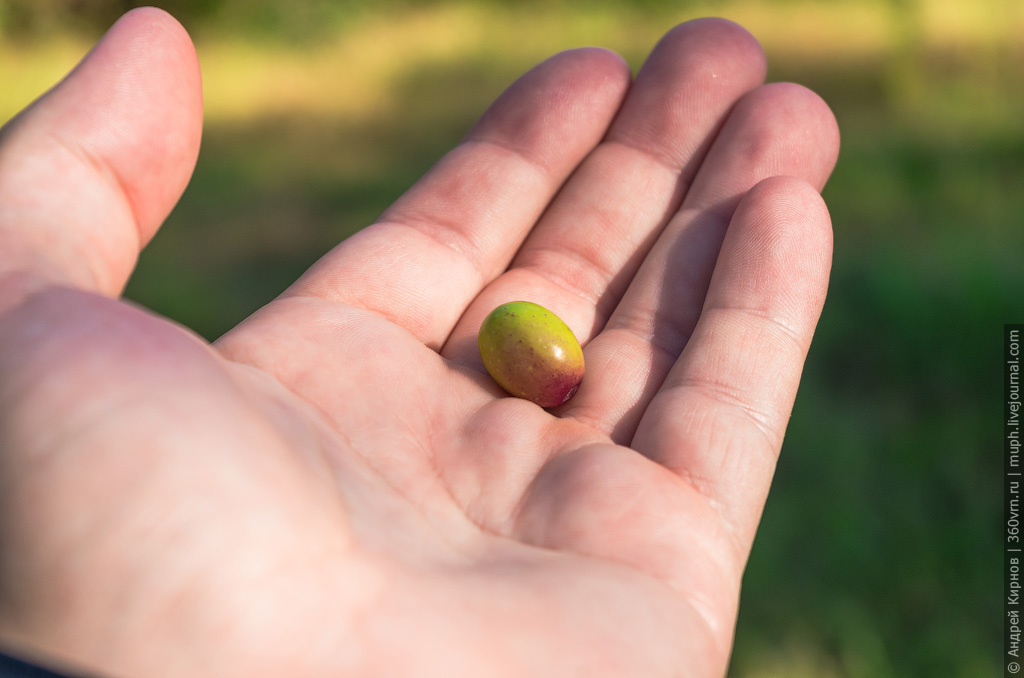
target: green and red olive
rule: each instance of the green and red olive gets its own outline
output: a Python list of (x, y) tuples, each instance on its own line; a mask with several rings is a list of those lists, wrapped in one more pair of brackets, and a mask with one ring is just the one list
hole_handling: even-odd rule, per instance
[(516, 301), (500, 305), (486, 317), (480, 329), (478, 343), (484, 366), (497, 383), (511, 395), (529, 400), (543, 407), (553, 407), (565, 403), (576, 393), (584, 376), (584, 360), (582, 348), (569, 327), (552, 312), (534, 302)]

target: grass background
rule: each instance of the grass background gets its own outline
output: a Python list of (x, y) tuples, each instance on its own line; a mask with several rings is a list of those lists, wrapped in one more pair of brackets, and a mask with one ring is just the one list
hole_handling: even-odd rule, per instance
[[(196, 39), (204, 73), (206, 124), (203, 149), (192, 185), (160, 234), (143, 255), (127, 296), (214, 338), (280, 291), (326, 249), (369, 222), (461, 137), (479, 114), (517, 75), (556, 51), (589, 43), (613, 48), (638, 68), (650, 47), (675, 23), (698, 16), (721, 15), (742, 23), (763, 42), (769, 57), (769, 80), (797, 80), (821, 93), (836, 113), (844, 138), (838, 167), (824, 192), (835, 224), (835, 259), (830, 295), (808, 362), (774, 485), (747, 571), (731, 674), (734, 678), (866, 676), (990, 676), (1000, 670), (1001, 589), (1000, 526), (1001, 326), (1024, 318), (1024, 4), (1014, 0), (732, 0), (717, 2), (599, 0), (595, 2), (481, 0), (471, 1), (182, 0), (156, 3), (179, 15)], [(70, 68), (117, 14), (135, 3), (103, 0), (0, 0), (0, 120), (12, 115)]]

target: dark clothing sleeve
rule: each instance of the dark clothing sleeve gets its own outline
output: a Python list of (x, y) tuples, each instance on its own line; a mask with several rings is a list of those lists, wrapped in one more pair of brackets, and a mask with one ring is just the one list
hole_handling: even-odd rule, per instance
[(79, 674), (58, 673), (26, 661), (15, 658), (0, 651), (0, 678), (99, 678), (95, 676), (91, 677)]

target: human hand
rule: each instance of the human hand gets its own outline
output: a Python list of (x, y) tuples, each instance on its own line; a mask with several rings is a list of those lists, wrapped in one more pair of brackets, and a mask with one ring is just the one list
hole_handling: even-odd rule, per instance
[[(185, 188), (199, 150), (201, 99), (197, 62), (184, 30), (159, 10), (137, 10), (122, 19), (70, 77), (2, 130), (0, 153), (0, 644), (31, 656), (53, 657), (109, 676), (721, 676), (728, 662), (742, 576), (827, 283), (832, 241), (828, 214), (818, 194), (835, 162), (839, 138), (830, 111), (813, 93), (792, 84), (764, 85), (763, 51), (745, 31), (720, 19), (684, 23), (661, 40), (632, 86), (626, 64), (606, 50), (584, 49), (559, 54), (526, 74), (496, 102), (464, 140), (374, 224), (340, 244), (283, 294), (211, 346), (173, 323), (117, 300), (138, 255)], [(491, 308), (516, 298), (536, 301), (564, 318), (584, 345), (588, 372), (576, 398), (553, 412), (502, 394), (482, 369), (474, 338)]]

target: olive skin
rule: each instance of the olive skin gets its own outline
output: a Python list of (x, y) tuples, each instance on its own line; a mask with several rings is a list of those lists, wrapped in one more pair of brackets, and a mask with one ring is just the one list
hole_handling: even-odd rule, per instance
[(554, 407), (565, 403), (576, 393), (584, 376), (584, 359), (581, 346), (568, 326), (552, 312), (532, 302), (516, 301), (497, 306), (484, 320), (478, 336), (478, 346), (485, 367), (497, 383), (511, 395), (531, 401), (543, 407)]

